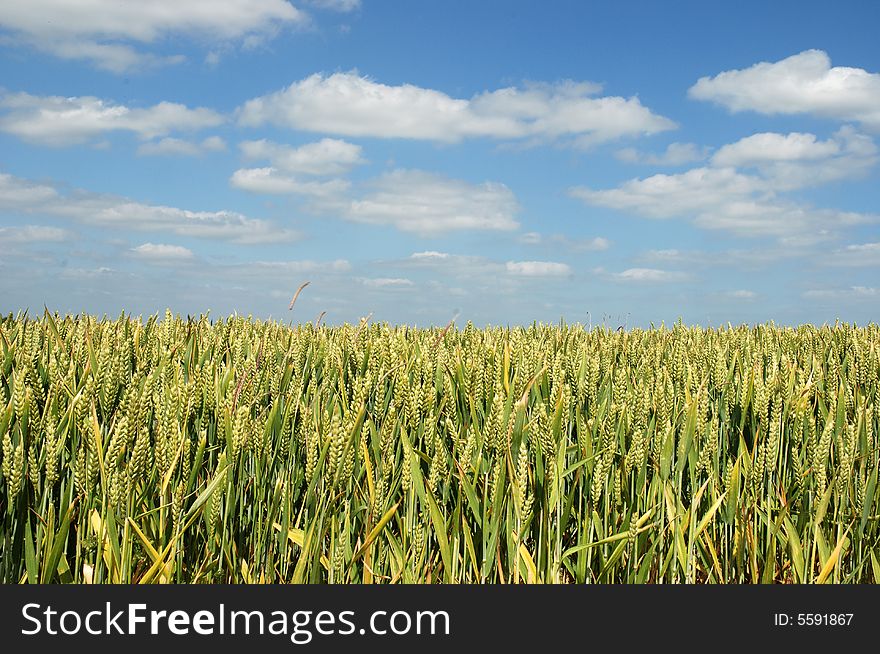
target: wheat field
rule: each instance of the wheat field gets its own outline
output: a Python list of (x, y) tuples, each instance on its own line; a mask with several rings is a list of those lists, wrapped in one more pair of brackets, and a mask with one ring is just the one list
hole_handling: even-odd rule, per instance
[(682, 326), (616, 331), (561, 325), (478, 329), (473, 326), (420, 329), (363, 323), (338, 327), (293, 326), (247, 318), (118, 317), (60, 316), (46, 312), (41, 318), (8, 315), (0, 320), (0, 427), (2, 438), (0, 580), (6, 583), (869, 583), (880, 581), (880, 508), (876, 502), (880, 417), (880, 328), (876, 325), (695, 328)]

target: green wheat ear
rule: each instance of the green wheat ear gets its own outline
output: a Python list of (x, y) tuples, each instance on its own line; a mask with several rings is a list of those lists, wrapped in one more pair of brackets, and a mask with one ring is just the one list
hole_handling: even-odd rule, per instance
[[(28, 533), (40, 568), (50, 535), (43, 527), (68, 514), (72, 521), (57, 569), (38, 569), (40, 580), (86, 582), (237, 582), (243, 580), (331, 582), (639, 582), (874, 582), (880, 530), (877, 494), (880, 422), (880, 330), (876, 325), (781, 328), (771, 324), (706, 330), (684, 326), (624, 332), (538, 324), (525, 328), (404, 328), (375, 323), (337, 327), (289, 326), (242, 317), (184, 320), (166, 311), (163, 318), (51, 316), (0, 318), (0, 369), (1, 503), (5, 538), (0, 543), (0, 582), (33, 579), (19, 555)], [(160, 571), (154, 557), (168, 552)]]

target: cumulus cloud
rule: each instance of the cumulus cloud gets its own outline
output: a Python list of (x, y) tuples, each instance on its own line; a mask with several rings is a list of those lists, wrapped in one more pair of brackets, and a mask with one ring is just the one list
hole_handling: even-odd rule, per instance
[(526, 232), (521, 235), (518, 239), (521, 243), (529, 245), (536, 245), (541, 243), (543, 239), (542, 235), (538, 232)]
[(544, 277), (567, 276), (573, 273), (569, 265), (563, 263), (544, 261), (508, 261), (505, 265), (506, 271), (512, 275), (526, 277)]
[(451, 255), (447, 253), (435, 251), (424, 251), (410, 254), (411, 259), (423, 261), (440, 260), (448, 259)]
[(613, 189), (593, 190), (583, 187), (576, 187), (571, 190), (572, 195), (589, 203), (616, 209), (633, 211), (651, 218), (666, 218), (716, 208), (720, 200), (738, 199), (745, 200), (764, 188), (759, 179), (738, 172), (731, 168), (716, 168), (701, 167), (677, 174), (658, 174), (646, 178), (630, 180)]
[(815, 289), (809, 290), (803, 293), (803, 297), (810, 299), (847, 300), (880, 298), (880, 289), (875, 287), (861, 286), (853, 286), (843, 289)]
[(667, 166), (678, 166), (704, 160), (712, 149), (706, 146), (699, 146), (693, 143), (680, 143), (676, 142), (668, 145), (664, 151), (659, 154), (643, 152), (634, 148), (624, 148), (615, 152), (615, 156), (618, 160), (628, 163)]
[(630, 268), (618, 273), (611, 273), (610, 278), (617, 281), (640, 283), (655, 283), (678, 282), (687, 280), (688, 276), (684, 273), (677, 271), (671, 271), (658, 269), (642, 268)]
[(372, 288), (406, 288), (413, 287), (415, 283), (411, 280), (406, 278), (391, 278), (383, 277), (381, 278), (358, 278), (358, 281), (365, 286)]
[(584, 188), (573, 188), (571, 194), (589, 204), (631, 212), (650, 218), (691, 217), (696, 225), (708, 229), (720, 229), (746, 236), (775, 236), (796, 242), (801, 239), (827, 240), (836, 229), (874, 221), (874, 217), (854, 212), (814, 208), (776, 197), (760, 179), (729, 169), (698, 168), (679, 175), (657, 175), (643, 179), (631, 180), (614, 189), (596, 191)]
[(639, 256), (639, 260), (646, 263), (686, 266), (690, 268), (697, 267), (715, 269), (724, 266), (755, 269), (777, 264), (785, 260), (801, 257), (813, 251), (806, 244), (799, 247), (794, 244), (775, 244), (768, 247), (754, 247), (745, 249), (704, 250), (652, 249)]
[(331, 213), (355, 222), (378, 225), (390, 225), (402, 231), (427, 235), (460, 230), (515, 230), (518, 226), (515, 216), (520, 209), (514, 195), (506, 185), (494, 182), (476, 184), (416, 170), (394, 170), (368, 183), (365, 190), (356, 196), (324, 198), (313, 205), (316, 210)]
[(315, 74), (278, 91), (246, 102), (239, 110), (239, 122), (245, 126), (274, 125), (299, 130), (349, 136), (417, 139), (450, 142), (476, 137), (546, 141), (567, 140), (577, 145), (586, 146), (621, 137), (651, 134), (675, 128), (673, 121), (653, 113), (635, 97), (625, 98), (616, 96), (594, 97), (600, 87), (587, 83), (532, 84), (522, 88), (509, 87), (476, 95), (469, 99), (454, 98), (442, 92), (409, 84), (391, 86), (375, 82), (354, 72), (327, 75)]
[(573, 270), (568, 264), (551, 261), (513, 261), (501, 262), (481, 256), (456, 254), (434, 251), (413, 252), (406, 260), (397, 263), (401, 265), (453, 274), (457, 277), (475, 280), (493, 279), (497, 281), (505, 277), (513, 279), (567, 277), (573, 274)]
[(267, 140), (247, 141), (240, 143), (240, 148), (245, 158), (251, 160), (267, 160), (273, 165), (259, 168), (245, 168), (235, 171), (229, 181), (233, 187), (256, 193), (277, 194), (296, 194), (331, 200), (344, 196), (351, 185), (348, 180), (338, 178), (324, 181), (304, 180), (302, 176), (315, 176), (338, 175), (346, 172), (355, 166), (365, 163), (361, 147), (342, 140), (327, 138), (297, 147), (278, 144)]
[(230, 211), (195, 211), (167, 206), (146, 204), (122, 197), (92, 193), (80, 190), (63, 193), (55, 187), (0, 173), (0, 211), (13, 211), (21, 214), (50, 216), (70, 219), (80, 223), (118, 229), (167, 233), (191, 237), (220, 239), (243, 244), (269, 243), (291, 241), (298, 237), (297, 233), (264, 220), (251, 218), (239, 213)]
[(193, 131), (219, 126), (225, 119), (215, 111), (205, 108), (191, 109), (181, 104), (164, 102), (145, 108), (131, 108), (88, 96), (79, 97), (37, 96), (26, 93), (12, 93), (0, 96), (0, 131), (6, 132), (28, 141), (51, 146), (63, 146), (83, 143), (110, 132), (129, 131), (144, 139), (158, 138), (174, 131)]
[(545, 245), (557, 247), (563, 247), (575, 252), (598, 251), (603, 251), (610, 248), (611, 243), (608, 239), (603, 237), (583, 238), (574, 238), (559, 234), (543, 235), (538, 232), (528, 232), (521, 235), (518, 239), (519, 242), (528, 245)]
[(722, 147), (713, 157), (713, 164), (721, 166), (750, 166), (768, 162), (813, 160), (827, 158), (838, 154), (840, 150), (839, 143), (833, 140), (817, 141), (816, 135), (805, 133), (791, 133), (787, 134), (771, 133), (758, 133)]
[(595, 238), (583, 239), (576, 239), (568, 241), (573, 249), (577, 251), (603, 251), (609, 249), (611, 246), (611, 242), (609, 239), (602, 237), (593, 237)]
[(156, 244), (148, 242), (131, 249), (133, 255), (140, 259), (156, 262), (180, 262), (190, 260), (194, 258), (194, 253), (188, 248), (181, 246), (165, 244)]
[(855, 179), (863, 176), (878, 162), (877, 148), (872, 139), (846, 125), (825, 141), (818, 140), (815, 135), (807, 133), (758, 133), (721, 147), (712, 158), (711, 165), (718, 167), (752, 168), (771, 183), (774, 190), (792, 190), (842, 179)]
[(841, 228), (877, 220), (875, 216), (831, 209), (816, 208), (789, 199), (783, 193), (840, 179), (853, 179), (863, 176), (877, 162), (877, 148), (870, 138), (846, 126), (825, 141), (818, 141), (813, 134), (756, 134), (721, 148), (712, 158), (708, 165), (673, 174), (658, 174), (644, 178), (628, 180), (615, 188), (598, 190), (575, 186), (569, 193), (589, 204), (630, 212), (649, 218), (690, 217), (699, 227), (728, 230), (746, 236), (774, 235), (792, 244), (830, 239)]
[(74, 236), (67, 230), (60, 228), (48, 226), (34, 225), (25, 225), (21, 226), (5, 227), (0, 228), (0, 244), (17, 244), (63, 242), (70, 239)]
[(754, 291), (743, 289), (727, 292), (728, 296), (735, 299), (751, 300), (757, 297), (757, 295)]
[(781, 243), (797, 247), (812, 245), (837, 238), (840, 230), (858, 225), (877, 221), (877, 217), (855, 212), (817, 208), (785, 201), (753, 201), (732, 202), (720, 207), (717, 213), (702, 213), (695, 218), (695, 224), (701, 228), (726, 230), (743, 236), (777, 236)]
[(826, 259), (827, 263), (838, 266), (865, 267), (880, 267), (880, 241), (860, 244), (851, 244), (835, 250), (828, 255)]
[(317, 142), (310, 143), (297, 147), (279, 144), (263, 139), (255, 141), (244, 141), (238, 145), (247, 160), (268, 160), (273, 167), (286, 172), (313, 175), (337, 175), (345, 173), (355, 166), (365, 163), (360, 146), (339, 139), (325, 138)]
[(872, 130), (880, 129), (880, 74), (872, 73), (860, 68), (832, 66), (829, 56), (822, 50), (808, 50), (776, 62), (760, 62), (748, 68), (723, 72), (713, 77), (702, 77), (687, 91), (690, 97), (714, 102), (736, 112), (749, 110), (765, 114), (808, 114), (845, 121), (855, 121)]
[(677, 249), (655, 249), (653, 250), (649, 250), (646, 254), (647, 258), (659, 261), (681, 261), (685, 253)]
[[(308, 17), (285, 0), (189, 0), (182, 2), (171, 0), (151, 0), (147, 2), (121, 2), (117, 0), (91, 0), (87, 3), (74, 3), (63, 0), (29, 0), (25, 2), (7, 3), (0, 15), (0, 26), (11, 38), (61, 58), (87, 61), (99, 68), (118, 73), (151, 64), (175, 63), (184, 60), (181, 56), (158, 56), (131, 46), (132, 42), (142, 45), (152, 44), (171, 36), (184, 36), (196, 41), (201, 39), (208, 43), (222, 42), (251, 44), (273, 37), (282, 26), (306, 23)], [(324, 0), (343, 6), (346, 0)]]
[(192, 141), (170, 137), (166, 137), (157, 141), (148, 142), (140, 145), (137, 150), (137, 154), (144, 156), (200, 156), (212, 152), (222, 152), (227, 148), (224, 140), (218, 136), (210, 136), (199, 142)]
[(96, 268), (92, 268), (72, 267), (63, 269), (59, 273), (59, 278), (74, 281), (94, 281), (99, 279), (103, 281), (108, 278), (119, 278), (125, 275), (119, 271), (107, 266), (101, 266)]
[(310, 196), (318, 198), (323, 197), (334, 198), (346, 192), (350, 186), (350, 181), (339, 179), (324, 181), (305, 181), (290, 175), (285, 174), (272, 167), (264, 168), (250, 168), (236, 170), (230, 178), (230, 184), (235, 188), (255, 193), (266, 194), (290, 194)]
[(306, 273), (343, 273), (351, 271), (351, 263), (345, 259), (338, 259), (330, 261), (298, 260), (294, 261), (259, 261), (232, 265), (224, 267), (235, 272), (235, 276), (244, 275), (260, 277), (283, 277)]
[(306, 5), (325, 10), (345, 13), (353, 11), (361, 7), (361, 0), (304, 0)]

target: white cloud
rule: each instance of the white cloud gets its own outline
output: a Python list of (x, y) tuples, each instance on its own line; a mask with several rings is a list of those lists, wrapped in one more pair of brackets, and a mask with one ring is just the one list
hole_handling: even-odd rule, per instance
[(542, 235), (538, 232), (528, 232), (523, 234), (518, 238), (519, 242), (529, 245), (536, 245), (542, 243)]
[(807, 133), (759, 133), (724, 146), (712, 157), (711, 164), (716, 167), (754, 168), (763, 177), (771, 182), (774, 190), (791, 190), (824, 183), (840, 179), (854, 179), (864, 176), (877, 162), (877, 148), (872, 139), (845, 125), (829, 139), (820, 142), (815, 135)]
[(280, 91), (250, 100), (239, 109), (239, 122), (246, 126), (259, 126), (267, 123), (299, 130), (361, 137), (404, 138), (456, 142), (466, 138), (529, 139), (542, 141), (568, 139), (581, 147), (621, 137), (650, 134), (675, 128), (675, 122), (651, 112), (634, 97), (628, 99), (616, 96), (591, 97), (600, 90), (597, 85), (586, 83), (533, 84), (522, 88), (511, 87), (476, 95), (469, 99), (454, 98), (440, 91), (410, 85), (388, 86), (350, 72), (326, 76), (314, 74)]
[(769, 133), (758, 133), (722, 147), (713, 157), (713, 164), (720, 166), (750, 166), (773, 161), (797, 161), (823, 159), (836, 155), (840, 150), (839, 144), (833, 140), (817, 141), (816, 135), (805, 133), (791, 133), (787, 134)]
[(538, 232), (528, 232), (521, 235), (517, 240), (521, 243), (527, 245), (536, 245), (561, 246), (575, 252), (596, 251), (603, 251), (610, 248), (611, 243), (607, 238), (601, 237), (585, 238), (581, 239), (568, 237), (562, 234), (553, 234), (546, 236)]
[(320, 9), (345, 13), (353, 11), (361, 7), (361, 0), (304, 0), (307, 5)]
[(152, 0), (145, 2), (110, 0), (90, 0), (86, 2), (70, 2), (66, 0), (29, 0), (25, 2), (7, 3), (0, 15), (0, 26), (17, 40), (62, 58), (88, 61), (99, 68), (121, 73), (146, 64), (172, 63), (182, 60), (181, 56), (160, 57), (135, 49), (126, 43), (152, 44), (172, 36), (183, 36), (192, 41), (202, 40), (207, 43), (241, 41), (246, 45), (270, 38), (284, 25), (304, 24), (308, 17), (285, 0), (188, 0), (184, 3), (173, 0)]
[(507, 272), (512, 275), (526, 277), (544, 277), (567, 276), (573, 273), (569, 265), (563, 263), (544, 261), (508, 261), (505, 265)]
[(336, 197), (345, 193), (351, 184), (346, 180), (336, 179), (325, 181), (304, 181), (281, 172), (271, 167), (261, 168), (239, 169), (234, 172), (230, 179), (230, 183), (233, 187), (254, 193), (271, 194), (294, 194), (318, 197)]
[(700, 167), (676, 175), (658, 174), (642, 179), (629, 180), (616, 188), (605, 190), (593, 190), (577, 186), (570, 191), (572, 195), (589, 203), (616, 209), (633, 211), (651, 218), (668, 218), (684, 214), (714, 209), (723, 201), (733, 199), (748, 199), (756, 192), (764, 190), (765, 186), (756, 178), (739, 173), (734, 168), (716, 168)]
[(812, 134), (756, 134), (721, 148), (707, 165), (676, 174), (658, 174), (640, 179), (632, 179), (612, 189), (598, 190), (581, 187), (570, 188), (570, 194), (590, 204), (631, 212), (650, 218), (691, 217), (699, 227), (727, 230), (747, 236), (770, 235), (779, 237), (792, 245), (831, 239), (839, 228), (875, 221), (877, 217), (851, 212), (815, 208), (786, 198), (783, 193), (840, 179), (854, 179), (862, 176), (877, 162), (877, 150), (872, 139), (845, 126), (826, 141), (818, 141)]
[(69, 231), (55, 227), (35, 225), (23, 225), (25, 226), (4, 227), (0, 228), (0, 244), (23, 244), (39, 242), (63, 242), (71, 239), (73, 235)]
[(659, 283), (685, 281), (689, 277), (684, 273), (680, 272), (646, 268), (631, 268), (618, 273), (609, 274), (612, 279), (625, 282), (644, 283)]
[(582, 240), (574, 240), (572, 247), (576, 250), (603, 251), (609, 249), (611, 245), (611, 241), (603, 237), (594, 237), (594, 238)]
[(857, 267), (880, 266), (880, 242), (870, 242), (872, 243), (855, 244), (851, 244), (839, 249), (834, 250), (827, 258), (827, 262), (833, 265), (853, 267)]
[(846, 121), (856, 121), (870, 129), (880, 129), (880, 74), (853, 67), (831, 67), (830, 57), (822, 50), (808, 50), (777, 62), (762, 62), (745, 69), (725, 71), (713, 77), (702, 77), (688, 92), (691, 98), (715, 102), (735, 112), (750, 110), (766, 114), (808, 114)]
[(649, 250), (647, 254), (648, 258), (660, 261), (680, 261), (684, 255), (680, 250), (674, 249), (657, 249), (655, 250)]
[(417, 252), (410, 255), (410, 258), (416, 260), (443, 260), (449, 258), (450, 254), (436, 251), (424, 251), (422, 252)]
[(133, 255), (141, 259), (157, 262), (179, 262), (194, 259), (194, 253), (188, 248), (181, 246), (165, 244), (154, 244), (148, 242), (136, 247), (132, 248)]
[(365, 286), (373, 288), (408, 288), (414, 286), (414, 282), (405, 278), (359, 278), (358, 280)]
[(307, 273), (343, 273), (351, 271), (351, 264), (345, 259), (337, 259), (332, 261), (301, 260), (297, 261), (259, 261), (251, 263), (233, 265), (227, 268), (235, 271), (235, 275), (244, 274), (257, 276), (262, 278), (266, 276), (277, 277)]
[(367, 192), (352, 198), (326, 198), (316, 205), (317, 210), (333, 213), (351, 221), (379, 225), (390, 225), (402, 231), (423, 234), (432, 234), (460, 230), (514, 230), (519, 226), (514, 217), (519, 210), (516, 198), (507, 186), (493, 182), (476, 184), (415, 170), (396, 170), (380, 177), (372, 182)]
[(757, 297), (757, 295), (754, 291), (743, 289), (731, 291), (727, 294), (730, 298), (738, 299), (750, 300)]
[(880, 298), (880, 289), (874, 287), (858, 286), (853, 286), (846, 289), (817, 289), (809, 290), (803, 293), (803, 297), (810, 299), (821, 299), (842, 300), (865, 299)]
[(876, 217), (858, 213), (829, 209), (819, 209), (784, 201), (755, 201), (731, 202), (718, 208), (717, 213), (703, 213), (697, 216), (694, 223), (701, 228), (726, 230), (743, 236), (758, 236), (765, 235), (779, 237), (781, 243), (797, 247), (810, 245), (837, 238), (839, 230), (871, 222), (876, 222)]
[(32, 207), (51, 202), (57, 199), (58, 194), (56, 190), (49, 186), (32, 182), (6, 174), (0, 172), (0, 207), (11, 211), (26, 210)]
[(200, 144), (203, 150), (208, 151), (220, 152), (226, 150), (226, 142), (220, 137), (215, 135), (205, 138)]
[(264, 139), (256, 141), (243, 141), (239, 146), (246, 159), (253, 160), (268, 160), (274, 168), (287, 172), (314, 175), (336, 175), (344, 173), (356, 166), (365, 163), (360, 146), (337, 139), (326, 138), (317, 142), (295, 147), (277, 144)]
[(677, 166), (704, 160), (712, 148), (699, 146), (693, 143), (680, 143), (676, 142), (668, 145), (666, 149), (660, 154), (642, 152), (634, 148), (624, 148), (615, 152), (615, 156), (618, 160), (628, 163), (667, 166)]
[(482, 256), (454, 254), (450, 253), (433, 251), (415, 252), (400, 263), (425, 268), (433, 268), (459, 271), (465, 274), (478, 270), (482, 271), (489, 270), (493, 272), (500, 272), (504, 270), (504, 264), (491, 261)]
[(166, 137), (158, 141), (154, 141), (141, 144), (137, 150), (137, 154), (148, 156), (162, 155), (177, 156), (200, 156), (209, 152), (220, 152), (226, 150), (226, 143), (218, 136), (211, 136), (199, 142), (190, 141), (171, 137)]
[(59, 277), (68, 280), (87, 280), (92, 281), (99, 278), (118, 277), (120, 273), (118, 271), (106, 266), (99, 267), (90, 269), (77, 267), (62, 269), (59, 273)]
[(66, 218), (85, 224), (127, 230), (161, 232), (192, 237), (220, 239), (238, 243), (251, 244), (291, 241), (298, 237), (297, 233), (264, 220), (251, 218), (237, 212), (225, 211), (194, 211), (168, 206), (147, 204), (116, 196), (91, 193), (79, 190), (63, 194), (53, 186), (37, 183), (0, 173), (0, 210), (30, 215), (40, 215)]
[(753, 270), (777, 264), (785, 260), (816, 254), (813, 249), (809, 248), (810, 243), (799, 245), (787, 242), (780, 244), (775, 243), (769, 247), (754, 247), (746, 249), (700, 250), (693, 249), (684, 251), (675, 249), (662, 249), (648, 250), (638, 258), (647, 263), (673, 264), (693, 267), (716, 269), (723, 266), (746, 268)]
[(107, 102), (95, 97), (34, 96), (27, 93), (4, 94), (0, 100), (0, 130), (14, 135), (25, 140), (45, 145), (58, 146), (78, 144), (112, 131), (129, 131), (144, 139), (161, 137), (173, 131), (194, 131), (219, 125), (224, 122), (224, 118), (214, 111), (206, 108), (191, 109), (181, 104), (164, 102), (145, 108), (132, 108)]
[(569, 265), (563, 263), (548, 261), (509, 261), (502, 263), (479, 256), (467, 255), (459, 255), (433, 251), (425, 251), (411, 254), (409, 258), (402, 263), (422, 267), (449, 270), (462, 277), (499, 276), (504, 273), (513, 277), (561, 277), (571, 275), (573, 271)]
[(256, 193), (279, 194), (297, 194), (318, 197), (343, 196), (351, 185), (347, 180), (335, 179), (321, 182), (301, 180), (297, 175), (309, 175), (318, 176), (343, 174), (355, 166), (365, 163), (360, 146), (337, 139), (327, 138), (297, 147), (278, 144), (264, 139), (253, 141), (244, 141), (238, 145), (247, 160), (268, 160), (272, 165), (267, 167), (239, 169), (233, 173), (230, 182), (234, 187)]

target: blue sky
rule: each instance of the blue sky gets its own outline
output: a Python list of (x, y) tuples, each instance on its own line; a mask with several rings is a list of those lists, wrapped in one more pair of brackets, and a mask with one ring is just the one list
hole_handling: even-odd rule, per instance
[[(355, 322), (365, 315), (391, 323), (444, 324), (453, 317), (480, 325), (567, 321), (649, 326), (682, 318), (689, 323), (872, 321), (880, 307), (880, 224), (877, 139), (880, 132), (880, 53), (874, 33), (880, 6), (864, 2), (614, 2), (373, 2), (369, 0), (210, 0), (136, 2), (29, 0), (0, 8), (0, 310), (109, 313), (239, 314), (307, 321), (325, 310), (328, 323)], [(286, 309), (296, 287), (310, 280), (292, 313)]]

